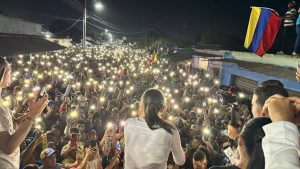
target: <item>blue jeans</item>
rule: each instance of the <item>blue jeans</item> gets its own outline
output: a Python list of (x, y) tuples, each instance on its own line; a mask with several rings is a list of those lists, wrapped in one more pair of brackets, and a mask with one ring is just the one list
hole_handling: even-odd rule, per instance
[(296, 25), (296, 32), (297, 36), (294, 49), (295, 53), (300, 54), (300, 24)]

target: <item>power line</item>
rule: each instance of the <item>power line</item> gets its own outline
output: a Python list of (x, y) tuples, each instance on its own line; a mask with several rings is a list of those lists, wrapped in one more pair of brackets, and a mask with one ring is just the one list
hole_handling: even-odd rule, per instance
[[(94, 14), (88, 14), (88, 18), (90, 18), (94, 20), (100, 24), (108, 27), (112, 29), (119, 30), (121, 32), (129, 32), (117, 27), (110, 23), (99, 17)], [(76, 0), (75, 1), (77, 2), (75, 2), (71, 0), (64, 0), (64, 2), (68, 4), (71, 7), (77, 11), (81, 13), (83, 12), (83, 6)], [(115, 32), (117, 32), (116, 30)]]
[(68, 0), (74, 3), (72, 4), (74, 4), (79, 7), (82, 7), (81, 3), (80, 3), (76, 0), (72, 1), (74, 0)]
[[(120, 28), (118, 28), (118, 26), (114, 24), (110, 23), (107, 21), (106, 21), (98, 16), (92, 12), (89, 11), (88, 17), (89, 16), (91, 18), (96, 20), (100, 22), (106, 26), (110, 27), (117, 30), (123, 30)], [(83, 6), (77, 1), (79, 0), (70, 0), (68, 1), (72, 1), (74, 5), (75, 3), (77, 6), (77, 8), (82, 10), (83, 8)]]
[[(121, 30), (123, 29), (116, 27), (118, 26), (114, 26), (114, 24), (112, 24), (99, 17), (92, 13), (90, 15), (90, 12), (88, 12), (88, 18), (94, 19), (97, 22), (101, 23), (101, 24), (113, 29), (117, 30)], [(79, 12), (81, 12), (82, 14), (83, 10), (83, 6), (76, 0), (73, 1), (71, 0), (66, 1), (70, 3), (68, 4)]]
[[(146, 30), (137, 32), (129, 32), (131, 33), (127, 32), (123, 32), (115, 31), (110, 30), (110, 32), (118, 34), (129, 35), (139, 34), (152, 31), (155, 29), (150, 29)], [(93, 26), (102, 30), (105, 30), (105, 28), (98, 26), (89, 22), (86, 22), (89, 24)]]
[(75, 8), (81, 12), (82, 12), (83, 7), (79, 4), (76, 3), (76, 2), (69, 0), (64, 0), (64, 2), (66, 2), (70, 4), (75, 7)]
[[(33, 11), (29, 11), (31, 12), (40, 15), (48, 17), (53, 18), (64, 20), (75, 21), (71, 26), (64, 30), (53, 34), (57, 34), (62, 33), (70, 29), (76, 25), (79, 21), (83, 21), (84, 20), (80, 20), (81, 16), (79, 19), (66, 17), (58, 16), (44, 13)], [(151, 28), (152, 29), (148, 29), (140, 31), (133, 32), (123, 31), (119, 31), (109, 30), (110, 32), (118, 34), (127, 35), (131, 35), (140, 34), (146, 32), (154, 31), (157, 32), (155, 29)], [(86, 22), (89, 24), (99, 29), (103, 30), (107, 29), (102, 27), (101, 27), (94, 24), (90, 22)], [(69, 4), (67, 0), (64, 0), (66, 3), (76, 10), (80, 12), (81, 11), (74, 6), (70, 4)], [(160, 32), (159, 33), (162, 35)], [(98, 21), (97, 23), (99, 23)]]
[(121, 30), (123, 29), (110, 25), (108, 24), (110, 23), (105, 23), (105, 21), (102, 21), (93, 16), (92, 16), (87, 17), (95, 20), (95, 21), (100, 23), (110, 28), (117, 30)]
[[(81, 17), (79, 19), (73, 18), (64, 17), (60, 16), (52, 15), (38, 12), (30, 11), (36, 14), (48, 17), (60, 19), (65, 20), (75, 21), (75, 23), (69, 27), (73, 27), (74, 26), (80, 21), (80, 22), (84, 20), (80, 20)], [(132, 35), (146, 32), (153, 31), (155, 30), (153, 29), (149, 29), (145, 30), (136, 32), (126, 32), (110, 30), (109, 31), (113, 33), (127, 35)], [(89, 24), (93, 26), (102, 30), (105, 30), (106, 28), (101, 27), (91, 23), (92, 22), (86, 22)], [(56, 34), (57, 34), (57, 33), (53, 33)], [(70, 29), (72, 28), (68, 28)], [(64, 29), (63, 31), (65, 31)], [(61, 32), (57, 32), (59, 33)]]
[(79, 19), (81, 19), (81, 16), (78, 20), (69, 27), (62, 31), (55, 33), (52, 34), (60, 34), (65, 32), (69, 30), (75, 26), (79, 21), (83, 21)]
[(44, 16), (54, 18), (65, 20), (76, 21), (79, 19), (73, 18), (65, 17), (53, 15), (43, 13), (32, 11), (30, 11), (30, 12)]
[(82, 9), (79, 7), (75, 5), (71, 2), (67, 1), (69, 0), (64, 0), (64, 2), (77, 11), (81, 13), (83, 13), (83, 9)]

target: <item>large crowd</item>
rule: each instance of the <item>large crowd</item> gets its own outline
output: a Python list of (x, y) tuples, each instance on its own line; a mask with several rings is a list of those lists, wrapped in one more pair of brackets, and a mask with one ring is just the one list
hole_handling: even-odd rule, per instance
[[(282, 159), (281, 163), (290, 169), (299, 167), (299, 135), (298, 130), (293, 133), (281, 129), (275, 121), (290, 121), (291, 106), (279, 107), (292, 104), (299, 107), (297, 98), (292, 98), (287, 102), (288, 93), (280, 82), (275, 80), (270, 80), (263, 83), (255, 89), (254, 93), (245, 94), (234, 86), (226, 87), (220, 85), (218, 79), (210, 72), (205, 72), (172, 63), (167, 59), (152, 60), (152, 56), (145, 51), (136, 49), (130, 44), (109, 44), (100, 46), (89, 47), (84, 53), (81, 47), (74, 46), (65, 50), (27, 56), (20, 55), (16, 58), (8, 59), (9, 64), (2, 68), (2, 82), (6, 73), (11, 66), (11, 85), (2, 87), (0, 113), (0, 134), (1, 138), (0, 149), (0, 168), (13, 168), (17, 166), (22, 169), (36, 168), (49, 169), (67, 168), (82, 169), (110, 169), (124, 168), (125, 164), (126, 134), (126, 119), (139, 118), (141, 109), (141, 95), (149, 89), (163, 93), (164, 101), (160, 113), (160, 117), (170, 124), (176, 127), (180, 135), (181, 147), (185, 155), (185, 160), (177, 160), (173, 158), (172, 153), (167, 157), (167, 167), (188, 169), (209, 168), (275, 168)], [(17, 133), (16, 137), (25, 139), (21, 140), (19, 161), (7, 162), (18, 150), (9, 148), (15, 144), (14, 137), (9, 137), (5, 140), (1, 132), (7, 130), (13, 136)], [(274, 109), (286, 111), (286, 116), (281, 116), (273, 113), (274, 105), (279, 106)], [(287, 156), (278, 143), (285, 143), (284, 138), (289, 142), (284, 146), (290, 151)], [(9, 118), (3, 115), (3, 111), (11, 112), (13, 119), (11, 125)], [(130, 143), (142, 148), (146, 141)], [(297, 127), (289, 123), (289, 127), (293, 129)], [(276, 144), (273, 148), (267, 146)], [(160, 149), (159, 145), (153, 149)]]

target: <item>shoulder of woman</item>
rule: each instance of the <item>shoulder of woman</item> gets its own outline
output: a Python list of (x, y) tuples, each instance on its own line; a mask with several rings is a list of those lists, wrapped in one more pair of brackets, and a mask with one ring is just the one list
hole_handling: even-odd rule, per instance
[(9, 109), (5, 109), (4, 106), (3, 108), (0, 102), (0, 117), (2, 118), (6, 118), (4, 119), (9, 118), (10, 115), (11, 117), (11, 113)]
[(135, 123), (138, 119), (136, 118), (128, 118), (125, 122), (125, 126)]
[(127, 124), (133, 121), (133, 118), (128, 118), (125, 122), (125, 124)]
[(177, 130), (177, 128), (175, 124), (173, 123), (169, 123), (168, 121), (168, 123), (172, 128), (172, 130)]
[(171, 130), (173, 134), (175, 133), (179, 133), (179, 132), (176, 126), (174, 125), (176, 124), (170, 124), (171, 128), (172, 126)]

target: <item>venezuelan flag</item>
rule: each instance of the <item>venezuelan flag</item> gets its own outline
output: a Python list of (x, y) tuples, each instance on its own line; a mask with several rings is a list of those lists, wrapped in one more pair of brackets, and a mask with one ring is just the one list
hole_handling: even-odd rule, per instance
[(260, 56), (261, 57), (271, 48), (274, 42), (281, 25), (281, 20), (275, 11), (271, 9), (267, 8), (256, 7), (252, 7), (252, 9), (250, 17), (246, 36), (244, 44), (244, 47)]
[(155, 52), (152, 59), (152, 63), (156, 63), (157, 61), (158, 54), (158, 50), (155, 50)]

